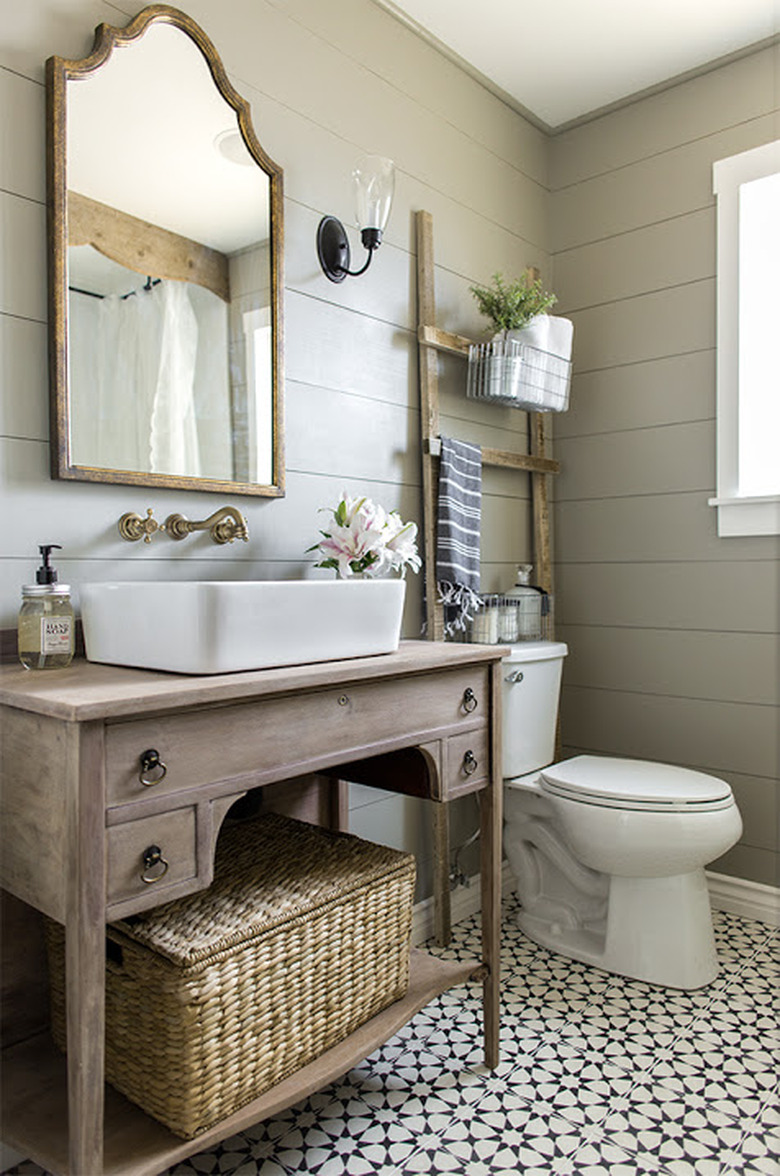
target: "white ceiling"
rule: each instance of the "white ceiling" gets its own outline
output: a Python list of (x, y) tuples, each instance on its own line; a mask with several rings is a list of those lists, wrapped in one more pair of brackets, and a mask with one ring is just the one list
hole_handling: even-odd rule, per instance
[(457, 60), (546, 128), (554, 130), (608, 107), (768, 40), (780, 34), (780, 0), (530, 0), (376, 0), (380, 4)]
[[(183, 30), (163, 22), (153, 22), (143, 36), (116, 48), (101, 68), (67, 83), (68, 157), (68, 187), (98, 201), (229, 255), (268, 238), (269, 217), (268, 177), (253, 161), (239, 134), (236, 113), (215, 87), (207, 62), (195, 42)], [(239, 153), (233, 158), (226, 151), (233, 142)]]

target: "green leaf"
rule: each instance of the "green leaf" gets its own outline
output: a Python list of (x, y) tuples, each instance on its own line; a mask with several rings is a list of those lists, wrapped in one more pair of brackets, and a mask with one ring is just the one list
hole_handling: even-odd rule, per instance
[(519, 329), (528, 324), (536, 315), (544, 313), (558, 301), (556, 296), (543, 290), (541, 279), (531, 280), (526, 273), (513, 282), (507, 284), (500, 273), (495, 273), (492, 286), (485, 287), (477, 285), (470, 287), (470, 291), (476, 299), (480, 312), (492, 321), (498, 331)]

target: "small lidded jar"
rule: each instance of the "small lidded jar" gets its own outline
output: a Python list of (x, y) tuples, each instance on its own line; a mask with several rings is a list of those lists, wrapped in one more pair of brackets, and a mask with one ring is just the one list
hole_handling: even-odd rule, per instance
[(49, 565), (50, 551), (60, 545), (41, 545), (39, 549), (43, 561), (36, 574), (36, 583), (22, 586), (22, 603), (18, 620), (18, 650), (20, 662), (26, 669), (54, 669), (67, 667), (73, 658), (74, 650), (75, 624), (69, 585), (58, 583), (57, 571)]
[(499, 597), (494, 594), (481, 596), (481, 607), (476, 613), (471, 623), (471, 642), (481, 644), (497, 644), (499, 639), (498, 628), (499, 607), (498, 607)]
[(525, 641), (542, 639), (543, 600), (545, 593), (530, 584), (530, 577), (533, 570), (533, 565), (519, 565), (517, 569), (517, 578), (515, 586), (506, 593), (504, 599), (506, 606), (514, 608), (516, 619), (516, 635), (513, 640)]

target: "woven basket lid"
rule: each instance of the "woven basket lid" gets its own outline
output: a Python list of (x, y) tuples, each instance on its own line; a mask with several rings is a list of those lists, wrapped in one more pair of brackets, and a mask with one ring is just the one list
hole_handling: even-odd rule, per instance
[(115, 929), (180, 966), (191, 966), (209, 959), (325, 904), (331, 904), (393, 872), (414, 868), (414, 856), (359, 839), (353, 835), (327, 830), (269, 812), (251, 820), (227, 823), (221, 832), (216, 849), (214, 881), (209, 888), (112, 925)]

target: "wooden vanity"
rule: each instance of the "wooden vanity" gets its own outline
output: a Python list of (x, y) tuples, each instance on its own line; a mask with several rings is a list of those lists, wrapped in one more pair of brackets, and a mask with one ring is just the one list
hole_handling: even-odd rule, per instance
[[(1, 1138), (52, 1172), (77, 1176), (152, 1176), (243, 1128), (272, 1115), (344, 1073), (389, 1037), (434, 996), (478, 971), (483, 980), (486, 1065), (498, 1062), (499, 925), (501, 849), (500, 648), (413, 641), (384, 656), (211, 677), (187, 677), (75, 662), (68, 670), (33, 673), (16, 666), (0, 669), (2, 716), (2, 785), (0, 885), (12, 895), (66, 927), (68, 1062), (55, 1049), (45, 1031), (4, 1049)], [(255, 788), (294, 814), (337, 826), (344, 824), (343, 778), (443, 803), (468, 792), (480, 793), (481, 816), (482, 960), (456, 965), (413, 950), (409, 993), (308, 1066), (198, 1138), (183, 1142), (103, 1083), (105, 924), (210, 885), (218, 830), (231, 804)], [(155, 847), (168, 869), (143, 864)]]

